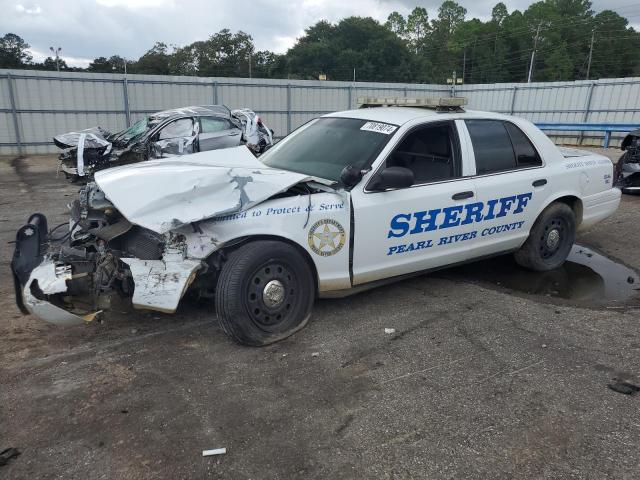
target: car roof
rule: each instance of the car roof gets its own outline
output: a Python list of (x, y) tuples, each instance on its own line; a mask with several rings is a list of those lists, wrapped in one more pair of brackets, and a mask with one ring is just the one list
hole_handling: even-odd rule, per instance
[(426, 121), (448, 120), (470, 118), (505, 119), (514, 118), (509, 116), (493, 112), (477, 111), (473, 110), (455, 111), (438, 111), (429, 108), (411, 107), (372, 107), (331, 113), (323, 116), (326, 117), (331, 117), (350, 118), (402, 125), (410, 121), (417, 119), (422, 119)]
[(229, 108), (223, 105), (204, 105), (202, 106), (195, 106), (183, 107), (157, 112), (150, 115), (149, 117), (153, 119), (160, 120), (168, 118), (183, 116), (219, 116), (229, 118), (231, 115)]

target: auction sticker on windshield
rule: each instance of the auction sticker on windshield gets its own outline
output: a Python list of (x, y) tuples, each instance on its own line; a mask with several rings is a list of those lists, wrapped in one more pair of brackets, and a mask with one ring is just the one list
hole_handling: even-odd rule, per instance
[(394, 125), (384, 123), (376, 122), (371, 122), (371, 121), (364, 124), (360, 129), (361, 130), (381, 133), (389, 135), (393, 133), (398, 127)]

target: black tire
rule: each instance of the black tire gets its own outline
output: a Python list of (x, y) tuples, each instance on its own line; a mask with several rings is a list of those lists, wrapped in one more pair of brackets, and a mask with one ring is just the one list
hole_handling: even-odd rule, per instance
[(514, 255), (516, 262), (521, 266), (536, 271), (546, 271), (555, 269), (561, 266), (569, 254), (575, 240), (576, 225), (575, 216), (572, 209), (566, 204), (559, 202), (554, 202), (545, 209), (536, 220), (525, 243)]
[(315, 283), (312, 269), (301, 253), (295, 247), (279, 241), (256, 241), (245, 244), (231, 253), (223, 265), (217, 282), (215, 303), (217, 316), (224, 332), (237, 343), (250, 346), (261, 346), (270, 344), (288, 337), (305, 326), (309, 319), (315, 298)]

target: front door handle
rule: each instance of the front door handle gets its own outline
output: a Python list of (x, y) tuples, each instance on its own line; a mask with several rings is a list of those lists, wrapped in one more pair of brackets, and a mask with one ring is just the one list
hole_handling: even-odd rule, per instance
[(471, 198), (475, 195), (473, 191), (466, 191), (464, 192), (460, 192), (453, 195), (452, 198), (454, 200), (461, 200)]
[(532, 186), (536, 187), (540, 187), (545, 185), (547, 184), (547, 180), (545, 179), (541, 179), (534, 181), (532, 184)]

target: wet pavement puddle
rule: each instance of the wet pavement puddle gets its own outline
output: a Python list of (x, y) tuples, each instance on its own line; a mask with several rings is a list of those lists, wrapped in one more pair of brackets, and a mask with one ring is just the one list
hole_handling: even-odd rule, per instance
[(505, 255), (461, 266), (442, 272), (442, 276), (455, 280), (477, 281), (528, 294), (559, 298), (594, 305), (619, 306), (640, 305), (640, 276), (634, 270), (591, 249), (575, 244), (564, 266), (550, 272), (533, 272), (518, 266), (511, 255)]

